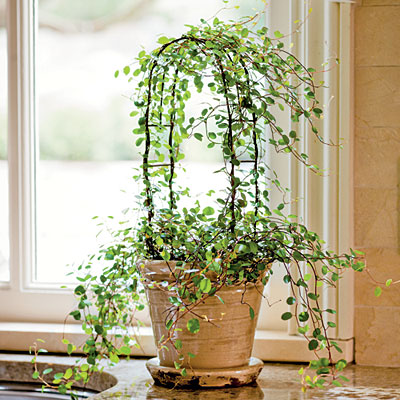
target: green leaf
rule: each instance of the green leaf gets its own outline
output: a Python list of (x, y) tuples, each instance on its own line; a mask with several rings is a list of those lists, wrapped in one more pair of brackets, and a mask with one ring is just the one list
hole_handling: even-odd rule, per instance
[(255, 313), (253, 308), (251, 307), (249, 307), (249, 311), (250, 317), (252, 320), (255, 318)]
[(313, 332), (313, 336), (316, 338), (317, 337), (321, 334), (321, 330), (318, 328), (316, 328)]
[(103, 327), (100, 325), (95, 325), (94, 328), (96, 332), (96, 333), (101, 335), (103, 332)]
[(281, 317), (282, 320), (288, 320), (292, 318), (293, 314), (290, 312), (286, 312), (282, 314)]
[(37, 353), (46, 353), (49, 351), (45, 349), (43, 349), (42, 348), (38, 350)]
[(54, 376), (54, 379), (57, 380), (62, 379), (64, 375), (64, 373), (62, 372), (58, 373), (57, 372)]
[(176, 339), (178, 340), (175, 340), (174, 345), (177, 350), (183, 349), (182, 348), (182, 341), (180, 339)]
[(123, 69), (124, 74), (127, 75), (128, 75), (130, 71), (130, 67), (129, 66), (125, 66)]
[(71, 378), (73, 374), (73, 370), (70, 368), (68, 368), (65, 372), (63, 377), (65, 378), (63, 379), (67, 379), (67, 380)]
[(274, 32), (274, 36), (279, 39), (280, 38), (284, 37), (283, 36), (283, 34), (279, 31), (278, 30)]
[(346, 366), (347, 365), (347, 361), (343, 359), (342, 359), (338, 361), (335, 366), (338, 371), (342, 371)]
[(291, 282), (291, 278), (290, 275), (285, 275), (283, 278), (284, 283), (288, 283), (287, 284)]
[(249, 242), (248, 244), (251, 252), (255, 254), (255, 252), (256, 254), (258, 250), (258, 246), (257, 243), (253, 242)]
[(169, 42), (169, 41), (168, 37), (164, 36), (163, 36), (159, 38), (157, 42), (160, 44), (164, 45), (165, 44)]
[(299, 315), (299, 321), (304, 322), (305, 322), (309, 319), (309, 315), (308, 312), (304, 311), (305, 312), (301, 312)]
[(346, 382), (347, 382), (351, 381), (346, 377), (342, 375), (341, 375), (337, 378), (341, 379)]
[(304, 261), (304, 258), (302, 254), (296, 250), (295, 250), (292, 255), (295, 260), (300, 261)]
[(39, 377), (39, 373), (40, 372), (36, 371), (32, 374), (32, 378), (35, 379), (37, 379)]
[(215, 295), (223, 305), (224, 303), (225, 305), (224, 301), (220, 296), (216, 295)]
[(379, 297), (382, 293), (382, 288), (380, 287), (376, 287), (374, 291), (374, 295), (377, 297)]
[(214, 208), (207, 206), (209, 207), (205, 207), (203, 211), (203, 214), (206, 215), (213, 215), (215, 212)]
[(202, 141), (203, 137), (204, 136), (200, 133), (195, 133), (194, 136), (197, 140)]
[(73, 311), (69, 314), (76, 320), (80, 320), (81, 318), (81, 314), (79, 310), (74, 310), (76, 311)]
[(319, 295), (317, 295), (314, 293), (309, 293), (308, 296), (311, 300), (317, 300), (319, 297)]
[(308, 346), (309, 350), (313, 351), (313, 350), (317, 349), (318, 345), (318, 341), (314, 339), (312, 340), (308, 343)]
[(86, 291), (85, 287), (82, 285), (80, 285), (75, 288), (74, 293), (79, 296), (85, 293)]
[(192, 333), (198, 333), (200, 329), (200, 323), (198, 319), (196, 318), (192, 318), (194, 319), (190, 319), (187, 323), (187, 329)]
[(120, 354), (126, 355), (130, 355), (131, 354), (131, 350), (129, 346), (122, 346), (119, 350)]
[(119, 70), (115, 71), (114, 76), (116, 79), (119, 75), (119, 71), (117, 71)]
[(163, 250), (161, 253), (161, 257), (166, 261), (169, 261), (171, 257), (170, 253), (167, 251)]
[(286, 302), (288, 305), (292, 305), (296, 303), (296, 299), (293, 297), (288, 297), (286, 301)]
[(329, 365), (329, 359), (324, 357), (320, 359), (320, 364), (325, 367), (328, 367)]
[[(119, 361), (119, 357), (114, 353), (110, 353), (109, 357), (111, 362), (116, 363), (120, 362)], [(88, 361), (89, 363), (89, 360)]]
[(387, 288), (388, 287), (392, 284), (392, 279), (388, 279), (385, 284)]
[(42, 374), (45, 375), (46, 375), (52, 372), (54, 370), (52, 368), (48, 368), (44, 370)]
[(200, 286), (199, 284), (200, 290), (204, 293), (209, 293), (212, 287), (212, 285), (210, 279), (206, 278), (201, 281), (200, 282)]
[(321, 368), (319, 368), (316, 372), (317, 375), (324, 375), (329, 374), (330, 370), (329, 368), (325, 367)]
[(69, 355), (73, 353), (72, 352), (77, 348), (72, 344), (70, 342), (67, 346), (67, 352)]
[(179, 362), (174, 361), (174, 363), (175, 369), (179, 370), (181, 368), (181, 364), (177, 363)]
[(84, 372), (87, 371), (88, 371), (89, 367), (89, 365), (87, 364), (82, 364), (80, 368), (80, 370)]
[(300, 327), (298, 328), (298, 332), (303, 335), (308, 332), (309, 328), (309, 326), (307, 325), (303, 326), (305, 327)]

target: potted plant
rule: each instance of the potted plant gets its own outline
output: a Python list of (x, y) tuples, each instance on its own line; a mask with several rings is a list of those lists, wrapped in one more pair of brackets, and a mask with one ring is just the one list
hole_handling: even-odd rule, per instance
[[(141, 169), (135, 177), (143, 186), (138, 205), (132, 212), (135, 218), (124, 223), (112, 233), (112, 241), (79, 267), (79, 284), (75, 289), (79, 307), (71, 313), (89, 336), (82, 349), (86, 358), (67, 375), (54, 381), (64, 393), (77, 380), (87, 380), (104, 357), (116, 363), (121, 356), (129, 356), (132, 346), (137, 344), (131, 329), (137, 310), (143, 310), (145, 303), (143, 292), (147, 291), (161, 363), (148, 365), (157, 382), (168, 384), (203, 384), (197, 378), (214, 366), (220, 370), (236, 368), (247, 374), (245, 379), (216, 382), (210, 385), (244, 384), (255, 380), (261, 367), (257, 361), (249, 362), (263, 286), (270, 280), (272, 263), (279, 262), (286, 271), (285, 280), (292, 292), (287, 301), (296, 311), (282, 314), (284, 321), (294, 317), (310, 348), (319, 358), (309, 364), (315, 370), (316, 379), (303, 374), (304, 386), (321, 387), (328, 381), (340, 384), (336, 377), (345, 365), (345, 361), (333, 362), (332, 351), (339, 346), (329, 338), (329, 328), (335, 325), (324, 317), (335, 310), (321, 308), (319, 288), (322, 283), (334, 286), (340, 275), (348, 267), (360, 272), (364, 266), (355, 252), (339, 255), (325, 249), (318, 235), (299, 223), (294, 215), (284, 216), (284, 201), (274, 209), (270, 209), (269, 197), (272, 186), (284, 191), (264, 156), (267, 145), (294, 158), (316, 172), (318, 167), (309, 163), (307, 155), (298, 152), (300, 138), (295, 130), (286, 133), (278, 124), (276, 114), (282, 110), (289, 110), (293, 123), (305, 118), (316, 138), (323, 142), (313, 122), (321, 116), (312, 69), (305, 66), (283, 46), (278, 32), (271, 38), (266, 27), (255, 28), (254, 17), (227, 23), (216, 18), (210, 23), (201, 19), (201, 26), (189, 26), (187, 32), (177, 38), (160, 37), (157, 48), (148, 53), (143, 50), (137, 58), (138, 68), (133, 70), (128, 66), (123, 69), (125, 75), (139, 77), (131, 116), (138, 116), (137, 126), (133, 131), (142, 156)], [(217, 149), (221, 154), (221, 168), (216, 172), (225, 176), (227, 185), (223, 189), (210, 187), (209, 202), (190, 201), (190, 190), (177, 184), (185, 157), (184, 144), (190, 140), (206, 142), (207, 149)], [(234, 336), (237, 353), (226, 355)], [(205, 93), (200, 109), (196, 105), (196, 93)], [(95, 263), (103, 263), (101, 273), (91, 272)], [(302, 265), (308, 265), (309, 275), (303, 275)], [(325, 358), (317, 355), (322, 348), (326, 353)]]

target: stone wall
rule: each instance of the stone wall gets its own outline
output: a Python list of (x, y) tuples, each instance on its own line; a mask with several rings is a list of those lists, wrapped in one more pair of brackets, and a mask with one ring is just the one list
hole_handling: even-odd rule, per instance
[[(366, 252), (368, 267), (374, 279), (385, 282), (387, 278), (400, 279), (400, 237), (399, 233), (400, 221), (400, 194), (399, 190), (400, 176), (400, 0), (360, 0), (355, 9), (355, 191), (354, 211), (355, 221), (355, 247)], [(400, 285), (384, 291), (378, 299), (373, 294), (375, 284), (364, 274), (356, 274), (355, 301), (355, 318), (356, 362), (363, 365), (400, 366)]]

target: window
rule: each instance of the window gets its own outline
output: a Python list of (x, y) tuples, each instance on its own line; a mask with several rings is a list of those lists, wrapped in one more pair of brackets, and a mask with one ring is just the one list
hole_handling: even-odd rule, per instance
[[(68, 289), (60, 289), (60, 283), (65, 283), (66, 264), (79, 261), (96, 246), (95, 238), (98, 228), (91, 218), (96, 215), (105, 217), (117, 214), (134, 196), (130, 167), (135, 165), (135, 154), (130, 148), (130, 132), (134, 126), (134, 119), (130, 119), (129, 86), (123, 78), (114, 79), (114, 71), (132, 62), (141, 45), (148, 46), (155, 42), (157, 34), (176, 35), (185, 23), (197, 23), (199, 10), (186, 0), (123, 0), (116, 2), (100, 0), (26, 0), (8, 0), (8, 88), (9, 92), (8, 113), (10, 216), (10, 278), (0, 289), (0, 314), (3, 321), (20, 322), (62, 323), (73, 305), (73, 297)], [(333, 140), (350, 135), (349, 99), (350, 31), (350, 5), (331, 1), (316, 3), (311, 17), (293, 38), (299, 57), (306, 64), (319, 65), (336, 54), (342, 62), (329, 76), (329, 88), (321, 93), (328, 111), (323, 130)], [(339, 188), (350, 184), (350, 152), (320, 154), (311, 143), (306, 143), (309, 152), (324, 166), (335, 170), (337, 175), (321, 182), (311, 177), (302, 169), (291, 164), (289, 159), (270, 155), (276, 168), (286, 173), (286, 183), (300, 199), (293, 207), (295, 213), (326, 237), (333, 246), (340, 250), (348, 247), (350, 240), (341, 234), (351, 231), (348, 225), (351, 221), (348, 194), (339, 192)], [(280, 319), (281, 313), (287, 311), (285, 285), (277, 283), (266, 289), (272, 307), (263, 304), (255, 350), (257, 356), (266, 359), (282, 360), (282, 354), (287, 354), (289, 360), (301, 361), (309, 357), (307, 349), (299, 350), (300, 338), (289, 335), (297, 332)], [(295, 27), (291, 21), (306, 19), (310, 7), (307, 1), (272, 0), (267, 14), (271, 31), (293, 32)], [(352, 317), (339, 303), (339, 325), (337, 337), (345, 342), (345, 351), (351, 353)], [(2, 254), (7, 255), (7, 232), (1, 218), (7, 219), (7, 195), (0, 191), (0, 274), (8, 269), (2, 266)], [(4, 142), (7, 137), (0, 125), (0, 185), (7, 187), (7, 165), (4, 159)], [(223, 4), (213, 0), (203, 0), (201, 14), (212, 17)], [(250, 14), (254, 7), (263, 8), (262, 0), (241, 1), (243, 14)], [(347, 305), (352, 301), (351, 276), (338, 287), (339, 292), (349, 292)], [(336, 303), (336, 291), (325, 294), (325, 304)], [(49, 325), (38, 332), (63, 331), (59, 326)], [(149, 336), (144, 335), (143, 343), (148, 352), (152, 352)], [(8, 349), (23, 350), (31, 344), (26, 341)], [(0, 324), (0, 335), (11, 330), (10, 325)], [(0, 27), (0, 46), (4, 46), (5, 29)], [(213, 159), (201, 167), (213, 170)], [(279, 282), (279, 270), (275, 270), (274, 281)], [(130, 194), (121, 193), (119, 189), (129, 189)], [(0, 65), (1, 80), (6, 74)], [(201, 162), (193, 154), (192, 163)], [(9, 277), (5, 273), (0, 279), (6, 281)], [(0, 124), (4, 111), (0, 107)], [(282, 346), (290, 350), (282, 353)]]
[[(132, 180), (133, 168), (138, 166), (139, 155), (133, 145), (132, 130), (138, 120), (128, 117), (132, 107), (129, 97), (133, 88), (123, 77), (114, 79), (114, 71), (132, 62), (142, 47), (154, 46), (160, 33), (172, 36), (179, 33), (186, 23), (195, 23), (198, 19), (197, 11), (185, 1), (177, 0), (168, 3), (158, 0), (143, 2), (135, 0), (124, 0), (116, 2), (87, 0), (83, 6), (80, 0), (37, 0), (35, 17), (39, 28), (32, 33), (35, 46), (34, 66), (35, 104), (37, 123), (36, 167), (35, 190), (36, 198), (35, 215), (36, 241), (32, 279), (38, 283), (52, 283), (65, 282), (69, 264), (74, 261), (79, 262), (89, 253), (97, 248), (96, 235), (100, 228), (90, 219), (95, 216), (103, 217), (120, 215), (121, 210), (135, 203), (134, 195), (139, 188)], [(202, 5), (204, 15), (213, 16), (221, 6), (222, 2), (207, 0)], [(242, 12), (250, 13), (257, 0), (247, 2)], [(200, 162), (202, 158), (196, 158), (196, 152), (192, 152), (191, 162)]]

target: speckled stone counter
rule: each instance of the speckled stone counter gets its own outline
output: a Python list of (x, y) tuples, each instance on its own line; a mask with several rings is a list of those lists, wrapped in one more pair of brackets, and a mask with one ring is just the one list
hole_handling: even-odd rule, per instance
[[(256, 386), (229, 389), (175, 390), (155, 386), (145, 367), (146, 359), (136, 359), (128, 361), (123, 361), (118, 365), (110, 369), (106, 369), (107, 373), (102, 377), (97, 377), (91, 386), (107, 390), (92, 397), (91, 400), (109, 399), (116, 398), (120, 399), (185, 400), (242, 400), (246, 399), (255, 400), (261, 399), (270, 400), (338, 399), (400, 399), (400, 369), (349, 366), (345, 374), (350, 380), (345, 387), (339, 388), (334, 387), (324, 391), (309, 391), (303, 394), (300, 389), (298, 370), (300, 365), (267, 363), (261, 373)], [(0, 380), (22, 381), (31, 375), (32, 366), (28, 365), (29, 357), (21, 355), (0, 354)], [(69, 364), (70, 357), (41, 357), (40, 361), (46, 363), (54, 363), (60, 366)]]

